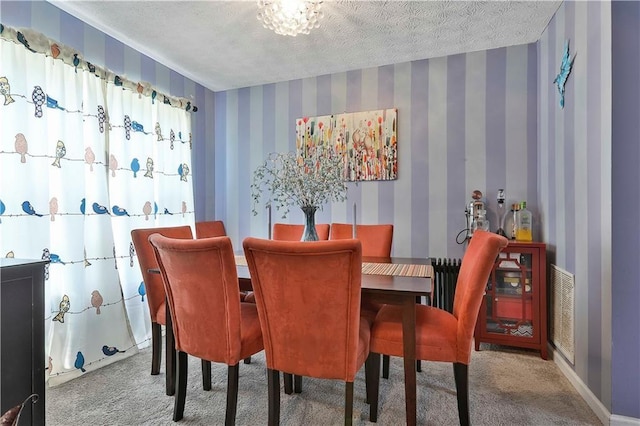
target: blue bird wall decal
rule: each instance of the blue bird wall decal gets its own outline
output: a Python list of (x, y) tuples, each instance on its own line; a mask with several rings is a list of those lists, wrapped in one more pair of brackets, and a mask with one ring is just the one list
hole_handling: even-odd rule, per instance
[[(5, 210), (6, 212), (6, 207), (4, 203), (3, 203), (1, 199), (0, 202), (0, 215), (4, 214)], [(1, 219), (0, 218), (0, 223), (2, 223)]]
[(66, 262), (62, 261), (59, 255), (52, 253), (50, 253), (50, 262), (53, 263), (59, 263), (64, 265), (65, 263)]
[(22, 210), (29, 215), (34, 215), (40, 217), (42, 217), (42, 214), (40, 214), (36, 213), (33, 207), (29, 201), (24, 201), (22, 204)]
[(131, 163), (131, 170), (132, 170), (134, 174), (134, 178), (138, 177), (137, 176), (137, 172), (141, 169), (140, 168), (139, 160), (136, 158), (134, 158)]
[(567, 40), (564, 47), (564, 51), (561, 63), (560, 71), (552, 83), (556, 84), (558, 91), (560, 95), (560, 99), (559, 103), (562, 109), (564, 107), (564, 103), (565, 85), (571, 70), (575, 56), (572, 59), (569, 52), (569, 40)]
[(120, 352), (124, 353), (126, 351), (122, 351), (112, 346), (103, 345), (102, 347), (102, 351), (104, 355), (109, 356), (111, 356), (117, 353), (121, 353)]
[(20, 43), (24, 45), (25, 48), (34, 53), (36, 53), (36, 51), (30, 48), (29, 42), (28, 42), (23, 34), (19, 31), (17, 33), (17, 38)]
[(75, 70), (76, 74), (77, 72), (77, 67), (78, 67), (80, 63), (80, 58), (79, 60), (78, 54), (74, 54), (73, 57), (73, 62), (72, 60)]
[(93, 210), (96, 214), (109, 214), (109, 212), (107, 208), (95, 202), (94, 202), (92, 206)]
[(141, 296), (141, 301), (144, 302), (144, 297), (146, 294), (146, 289), (142, 280), (138, 288), (138, 292)]
[(76, 359), (74, 363), (74, 367), (81, 370), (82, 372), (86, 372), (86, 370), (84, 368), (84, 366), (85, 360), (83, 355), (82, 352), (78, 351), (76, 357)]
[(48, 95), (46, 95), (46, 103), (47, 107), (54, 109), (66, 110), (63, 107), (59, 106), (58, 101), (52, 98)]
[(114, 215), (119, 216), (130, 216), (125, 208), (119, 207), (118, 205), (114, 205), (112, 208), (112, 211)]
[(135, 121), (132, 121), (131, 126), (134, 131), (144, 133), (144, 129), (143, 125)]
[(84, 197), (81, 201), (80, 206), (80, 210), (83, 215), (85, 214), (86, 206), (86, 200)]

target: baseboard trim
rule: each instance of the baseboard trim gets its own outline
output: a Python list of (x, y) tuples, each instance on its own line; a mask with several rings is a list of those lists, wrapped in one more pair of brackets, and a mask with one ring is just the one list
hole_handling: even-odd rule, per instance
[(614, 426), (611, 414), (608, 410), (596, 396), (590, 390), (567, 362), (562, 355), (558, 353), (552, 345), (549, 345), (549, 350), (553, 360), (565, 376), (567, 378), (604, 425)]
[(612, 415), (611, 418), (610, 426), (640, 426), (640, 419), (636, 418), (629, 417), (617, 415)]

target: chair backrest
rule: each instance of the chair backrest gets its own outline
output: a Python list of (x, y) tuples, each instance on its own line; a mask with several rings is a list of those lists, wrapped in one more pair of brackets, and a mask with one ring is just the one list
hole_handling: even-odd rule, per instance
[(252, 280), (263, 337), (267, 368), (303, 376), (353, 381), (356, 373), (359, 342), (362, 256), (360, 242), (356, 240), (320, 241), (313, 243), (281, 241), (246, 238), (243, 245)]
[(182, 226), (136, 229), (131, 231), (132, 242), (133, 242), (145, 287), (148, 305), (152, 322), (158, 322), (157, 313), (159, 308), (165, 300), (165, 293), (161, 277), (157, 274), (149, 273), (149, 269), (154, 269), (159, 267), (155, 257), (153, 249), (148, 240), (149, 236), (154, 233), (158, 233), (168, 237), (174, 238), (191, 239), (193, 238), (191, 226)]
[(196, 237), (197, 239), (204, 238), (226, 236), (226, 230), (223, 221), (202, 221), (195, 223)]
[[(356, 227), (356, 238), (360, 240), (362, 244), (362, 252), (364, 257), (390, 257), (391, 253), (393, 236), (393, 224), (377, 224), (373, 225), (358, 224)], [(353, 225), (342, 223), (332, 223), (330, 229), (330, 240), (349, 239), (353, 238)]]
[(230, 238), (225, 236), (190, 240), (167, 238), (157, 233), (148, 238), (154, 248), (163, 280), (173, 324), (176, 349), (207, 360), (235, 365), (240, 361), (241, 339), (241, 327), (240, 298), (238, 290), (238, 281), (234, 255)]
[[(304, 231), (304, 225), (294, 224), (275, 223), (273, 226), (272, 240), (289, 241), (300, 241)], [(330, 227), (329, 224), (316, 224), (316, 230), (319, 240), (329, 240), (329, 231)]]
[(482, 300), (490, 274), (499, 253), (508, 243), (507, 239), (497, 234), (484, 231), (475, 231), (463, 258), (456, 285), (453, 309), (453, 314), (458, 320), (458, 328), (457, 332), (458, 350), (457, 358), (459, 362), (468, 364), (470, 360), (473, 334)]

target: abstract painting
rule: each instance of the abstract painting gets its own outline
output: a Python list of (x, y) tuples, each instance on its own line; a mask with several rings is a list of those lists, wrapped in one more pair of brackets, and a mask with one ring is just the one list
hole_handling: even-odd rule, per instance
[(328, 151), (344, 156), (344, 178), (348, 181), (368, 181), (391, 180), (397, 179), (397, 109), (379, 110), (338, 114), (314, 117), (303, 117), (296, 120), (296, 145), (297, 155), (302, 159), (324, 153)]

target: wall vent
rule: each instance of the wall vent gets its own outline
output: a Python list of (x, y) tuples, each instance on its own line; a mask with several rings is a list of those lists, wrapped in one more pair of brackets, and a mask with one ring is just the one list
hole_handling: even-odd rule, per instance
[(571, 364), (575, 364), (574, 354), (575, 350), (574, 331), (574, 306), (575, 284), (574, 275), (560, 268), (555, 265), (551, 264), (551, 283), (550, 287), (551, 291), (550, 299), (551, 325), (550, 329), (551, 339), (554, 345)]

